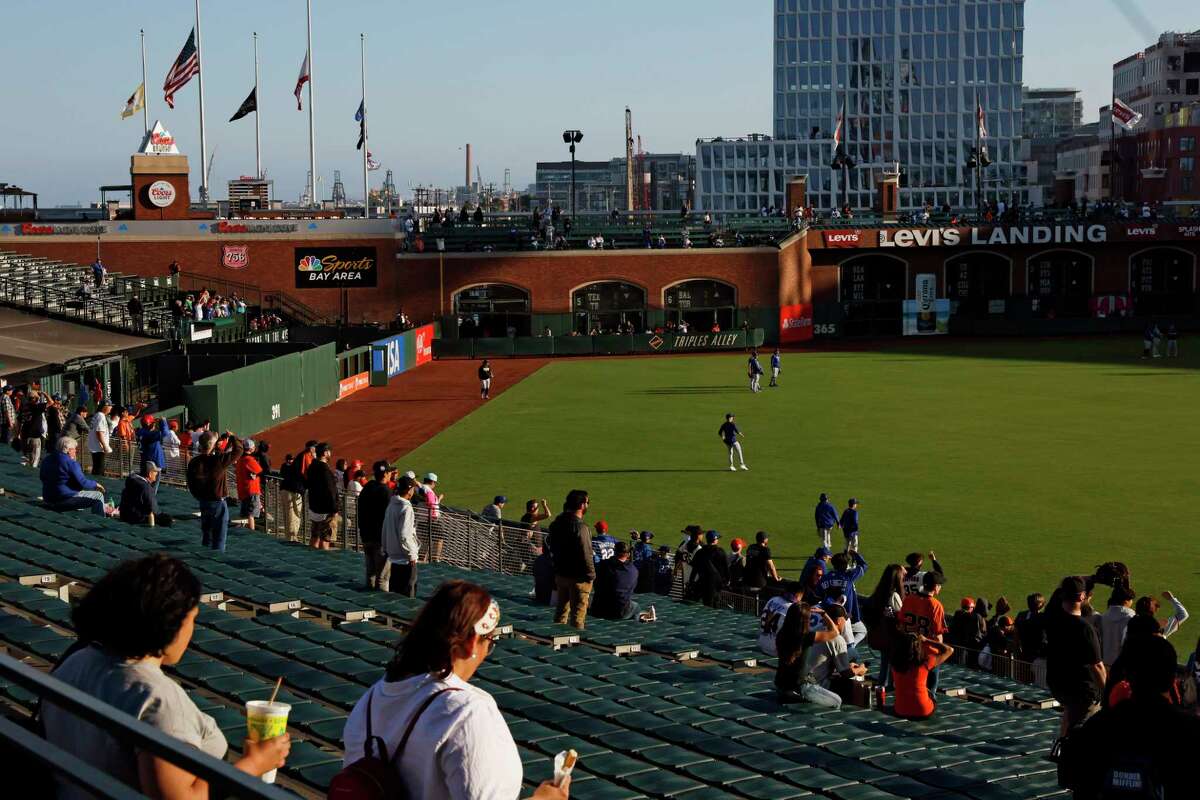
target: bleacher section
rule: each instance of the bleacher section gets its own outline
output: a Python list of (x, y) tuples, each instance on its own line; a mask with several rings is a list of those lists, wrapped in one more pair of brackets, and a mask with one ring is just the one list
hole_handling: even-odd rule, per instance
[[(182, 517), (173, 528), (138, 528), (87, 514), (57, 514), (39, 506), (36, 481), (7, 448), (0, 453), (0, 641), (14, 655), (53, 664), (71, 643), (69, 607), (62, 599), (76, 596), (118, 561), (157, 550), (185, 559), (204, 583), (204, 602), (190, 650), (172, 672), (236, 746), (244, 732), (243, 702), (269, 695), (275, 678), (283, 675), (294, 745), (283, 775), (302, 793), (320, 793), (340, 767), (345, 716), (384, 667), (422, 603), (443, 579), (462, 577), (481, 582), (497, 597), (510, 632), (480, 669), (474, 682), (495, 697), (516, 740), (530, 788), (550, 775), (553, 754), (573, 746), (582, 756), (571, 791), (572, 798), (762, 798), (766, 800), (819, 796), (841, 800), (1041, 798), (1059, 794), (1053, 765), (1044, 758), (1057, 729), (1057, 712), (1022, 706), (1045, 699), (1038, 689), (960, 668), (943, 667), (938, 713), (928, 722), (903, 721), (880, 710), (846, 707), (834, 713), (806, 705), (781, 707), (775, 700), (769, 659), (758, 658), (755, 618), (642, 594), (643, 603), (654, 603), (660, 620), (653, 624), (591, 620), (584, 632), (550, 623), (550, 609), (531, 604), (528, 579), (422, 564), (419, 599), (361, 590), (361, 556), (347, 551), (317, 551), (232, 528), (226, 555), (202, 548), (191, 501), (182, 490), (162, 486), (159, 502)], [(20, 688), (0, 684), (3, 701), (28, 709), (33, 698)]]

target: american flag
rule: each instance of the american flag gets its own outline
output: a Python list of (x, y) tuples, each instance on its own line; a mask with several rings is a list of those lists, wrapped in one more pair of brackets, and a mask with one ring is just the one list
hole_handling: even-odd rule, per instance
[(173, 98), (175, 93), (186, 85), (190, 80), (192, 76), (199, 74), (200, 70), (199, 56), (195, 46), (195, 30), (193, 27), (186, 42), (168, 74), (164, 83), (165, 101), (170, 108), (174, 108)]
[(841, 145), (843, 137), (843, 131), (845, 112), (845, 101), (843, 101), (843, 105), (836, 118), (835, 127), (833, 134), (833, 141), (835, 153)]

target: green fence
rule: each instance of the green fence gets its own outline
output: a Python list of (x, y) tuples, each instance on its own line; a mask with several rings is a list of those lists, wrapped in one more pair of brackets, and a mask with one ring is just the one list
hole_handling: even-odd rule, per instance
[(252, 434), (315, 410), (335, 401), (338, 394), (338, 377), (335, 344), (329, 343), (306, 351), (289, 354), (203, 379), (183, 388), (190, 418), (196, 420), (210, 419), (215, 430), (232, 430), (240, 434)]
[(734, 331), (718, 333), (672, 334), (650, 334), (587, 336), (525, 337), (448, 340), (437, 339), (433, 343), (434, 356), (439, 359), (460, 358), (490, 358), (520, 356), (570, 356), (593, 355), (670, 354), (707, 351), (738, 350), (763, 346), (765, 337), (763, 329), (757, 328), (750, 331)]

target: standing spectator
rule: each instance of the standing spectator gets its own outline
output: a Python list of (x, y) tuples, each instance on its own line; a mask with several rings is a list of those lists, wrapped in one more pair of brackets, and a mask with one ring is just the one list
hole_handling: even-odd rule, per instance
[(594, 616), (605, 619), (620, 620), (634, 619), (638, 617), (639, 605), (632, 597), (638, 582), (638, 571), (630, 561), (629, 549), (625, 542), (617, 542), (614, 548), (614, 555), (597, 566), (596, 570), (595, 589), (592, 603), (591, 612)]
[(177, 467), (179, 463), (181, 442), (177, 432), (179, 426), (178, 421), (173, 419), (166, 422), (166, 426), (164, 431), (162, 444), (165, 457), (171, 459)]
[[(944, 608), (937, 597), (941, 591), (944, 579), (939, 572), (926, 572), (923, 577), (921, 593), (907, 595), (902, 602), (898, 620), (898, 630), (919, 635), (941, 643), (947, 631)], [(931, 693), (936, 691), (938, 676), (936, 668), (929, 670), (928, 681), (928, 688)]]
[(703, 531), (699, 525), (689, 525), (680, 531), (685, 535), (676, 550), (674, 561), (674, 570), (682, 576), (685, 588), (690, 583), (691, 565), (692, 558), (702, 545), (700, 541), (703, 535)]
[(1134, 614), (1133, 608), (1134, 594), (1125, 585), (1118, 585), (1113, 588), (1105, 613), (1088, 617), (1088, 622), (1094, 626), (1101, 645), (1102, 659), (1106, 667), (1111, 667), (1119, 656), (1125, 640), (1126, 629)]
[(147, 524), (169, 526), (171, 522), (170, 518), (160, 514), (157, 505), (157, 491), (155, 485), (158, 479), (159, 467), (153, 462), (144, 462), (140, 472), (131, 473), (127, 478), (122, 491), (118, 510), (120, 519), (124, 522), (137, 525)]
[(898, 564), (889, 564), (883, 571), (877, 586), (861, 611), (868, 628), (867, 642), (870, 647), (880, 652), (880, 668), (877, 682), (886, 686), (892, 686), (891, 675), (889, 669), (889, 655), (895, 630), (903, 599), (902, 586), (905, 573), (904, 567)]
[(305, 478), (305, 488), (308, 501), (308, 518), (311, 524), (310, 545), (313, 549), (328, 550), (336, 533), (339, 494), (335, 474), (328, 464), (332, 459), (332, 451), (329, 443), (320, 443), (316, 448), (314, 461), (309, 465)]
[(382, 531), (383, 523), (391, 498), (391, 491), (388, 485), (389, 466), (386, 461), (376, 461), (372, 468), (373, 476), (360, 492), (357, 503), (357, 518), (358, 534), (364, 557), (365, 589), (383, 589), (389, 585), (390, 564), (382, 549)]
[(541, 544), (535, 544), (536, 555), (530, 568), (534, 579), (534, 591), (533, 595), (535, 604), (545, 606), (553, 605), (553, 597), (555, 590), (555, 584), (553, 560), (547, 547)]
[[(924, 563), (924, 557), (918, 552), (911, 552), (906, 557), (906, 576), (904, 586), (905, 595), (922, 593), (924, 578), (927, 572), (923, 569)], [(933, 551), (929, 551), (929, 557), (933, 572), (940, 574), (944, 578), (946, 573), (938, 561)]]
[(719, 544), (720, 534), (715, 530), (709, 530), (706, 534), (706, 544), (693, 556), (690, 583), (687, 588), (686, 596), (699, 600), (709, 607), (718, 607), (720, 594), (729, 583), (728, 556)]
[(1038, 661), (1042, 662), (1040, 666), (1044, 671), (1044, 664), (1046, 640), (1042, 614), (1045, 604), (1044, 596), (1040, 593), (1032, 593), (1027, 598), (1027, 609), (1019, 613), (1015, 621), (1020, 645), (1021, 659), (1034, 663), (1036, 673), (1039, 666)]
[(894, 678), (895, 714), (901, 718), (917, 720), (926, 719), (932, 716), (936, 706), (929, 680), (937, 668), (953, 655), (954, 648), (937, 640), (914, 633), (896, 633), (890, 653), (890, 661)]
[(416, 535), (415, 517), (411, 501), (417, 485), (411, 478), (401, 477), (396, 492), (389, 501), (381, 527), (382, 549), (388, 561), (390, 572), (387, 591), (411, 597), (416, 597), (419, 547)]
[(858, 552), (859, 528), (859, 521), (858, 502), (856, 498), (850, 498), (846, 508), (842, 513), (840, 520), (838, 524), (842, 531), (845, 538), (845, 553)]
[(92, 462), (92, 474), (102, 476), (104, 472), (106, 455), (112, 452), (110, 441), (112, 430), (112, 425), (108, 416), (112, 407), (110, 402), (101, 400), (90, 422), (87, 443)]
[(59, 511), (86, 509), (97, 515), (105, 516), (107, 512), (105, 501), (105, 490), (102, 485), (84, 476), (75, 458), (77, 447), (75, 440), (63, 437), (57, 443), (55, 452), (50, 454), (43, 460), (39, 470), (43, 500), (50, 508)]
[(519, 521), (528, 526), (531, 530), (538, 530), (540, 527), (539, 523), (551, 517), (546, 499), (542, 499), (539, 507), (539, 501), (535, 499), (529, 499), (525, 505), (525, 512)]
[(142, 302), (136, 294), (133, 294), (128, 302), (127, 307), (133, 330), (137, 333), (142, 333), (144, 329), (144, 307)]
[[(85, 405), (79, 405), (74, 412), (67, 419), (61, 435), (80, 441), (86, 441), (90, 431), (87, 419), (87, 409)], [(2, 421), (0, 421), (0, 427), (2, 427)]]
[(654, 538), (654, 532), (646, 530), (641, 532), (631, 531), (631, 560), (635, 565), (649, 561), (653, 558), (654, 550), (651, 543)]
[(960, 603), (960, 609), (955, 612), (949, 623), (945, 639), (955, 646), (965, 651), (966, 662), (967, 666), (975, 666), (986, 636), (986, 622), (984, 617), (976, 613), (975, 601), (969, 597), (963, 597)]
[(40, 461), (47, 435), (46, 412), (47, 407), (40, 392), (32, 389), (22, 405), (18, 415), (20, 430), (20, 434), (29, 467), (36, 469)]
[(731, 542), (729, 557), (729, 587), (734, 590), (740, 589), (744, 578), (746, 566), (746, 544), (743, 539), (735, 537)]
[[(1168, 638), (1177, 631), (1182, 624), (1188, 619), (1189, 615), (1187, 611), (1179, 601), (1168, 591), (1164, 591), (1161, 596), (1175, 607), (1172, 617), (1162, 620), (1156, 620), (1159, 630), (1164, 638)], [(1149, 596), (1138, 598), (1135, 608), (1135, 616), (1147, 617), (1153, 620), (1160, 609), (1160, 605), (1157, 599)]]
[(242, 455), (242, 444), (232, 433), (226, 432), (226, 437), (233, 444), (223, 452), (217, 452), (217, 435), (211, 431), (205, 431), (200, 438), (200, 454), (190, 460), (187, 471), (187, 486), (193, 497), (198, 501), (201, 517), (202, 545), (223, 552), (226, 546), (229, 516), (228, 507), (225, 499), (227, 495), (227, 470)]
[(424, 477), (422, 484), (418, 486), (414, 494), (414, 498), (424, 504), (427, 508), (426, 514), (428, 519), (429, 533), (432, 543), (432, 561), (441, 562), (446, 539), (445, 535), (440, 529), (440, 506), (444, 499), (444, 494), (439, 495), (436, 490), (439, 478), (435, 472), (429, 472)]
[(269, 474), (272, 469), (269, 453), (270, 447), (268, 440), (258, 440), (256, 448), (253, 455), (258, 462), (264, 475)]
[[(853, 636), (853, 642), (855, 646), (866, 638), (867, 630), (861, 615), (855, 583), (864, 576), (868, 567), (867, 563), (858, 552), (834, 554), (831, 560), (831, 570), (826, 573), (819, 585), (819, 589), (827, 605), (839, 596), (846, 597), (845, 606)], [(851, 567), (851, 558), (854, 563)]]
[(5, 383), (0, 394), (0, 438), (4, 444), (11, 443), (17, 434), (17, 423), (16, 410), (13, 400), (13, 389), (11, 385)]
[(161, 471), (165, 466), (165, 455), (163, 447), (163, 443), (165, 436), (164, 430), (166, 426), (166, 421), (161, 419), (156, 422), (153, 416), (145, 415), (142, 419), (141, 427), (135, 432), (140, 452), (140, 468), (144, 468), (146, 463), (154, 463)]
[(45, 411), (46, 425), (46, 443), (54, 443), (64, 435), (65, 421), (65, 413), (62, 405), (63, 399), (60, 394), (49, 395)]
[(503, 495), (496, 495), (491, 503), (482, 510), (481, 515), (484, 519), (497, 523), (502, 520), (503, 509), (507, 502), (507, 497)]
[(236, 477), (238, 496), (240, 503), (240, 515), (246, 518), (249, 529), (255, 530), (255, 518), (261, 514), (263, 509), (261, 480), (262, 466), (254, 455), (256, 451), (256, 444), (253, 439), (248, 438), (243, 441), (243, 453), (236, 462)]
[(779, 582), (780, 578), (774, 563), (769, 545), (769, 535), (764, 531), (758, 531), (756, 535), (754, 544), (747, 549), (746, 566), (743, 581), (744, 587), (752, 589), (760, 589)]
[(304, 473), (314, 454), (317, 442), (311, 441), (306, 444), (305, 449), (294, 457), (288, 456), (280, 467), (281, 489), (284, 510), (284, 526), (290, 541), (299, 541), (301, 532), (305, 487)]
[(659, 547), (653, 562), (654, 568), (653, 593), (661, 595), (670, 595), (675, 575), (675, 566), (672, 559), (669, 546), (665, 545)]
[(93, 263), (92, 268), (93, 282), (98, 289), (104, 287), (107, 270), (101, 259), (97, 258)]
[(1045, 616), (1047, 640), (1047, 680), (1050, 691), (1062, 707), (1060, 737), (1066, 736), (1098, 710), (1107, 675), (1099, 642), (1094, 629), (1082, 619), (1081, 610), (1086, 594), (1084, 579), (1071, 576), (1063, 579), (1057, 594), (1058, 602), (1052, 603)]
[(609, 534), (609, 525), (605, 520), (599, 520), (595, 526), (595, 534), (591, 540), (594, 564), (598, 564), (614, 556), (617, 539)]
[(815, 508), (815, 520), (818, 536), (821, 540), (821, 546), (827, 549), (831, 549), (831, 530), (839, 524), (838, 516), (835, 506), (829, 502), (827, 494), (822, 492), (819, 497), (819, 501)]
[(549, 526), (549, 543), (554, 565), (557, 599), (555, 618), (557, 624), (570, 624), (580, 630), (584, 629), (590, 595), (596, 575), (590, 528), (582, 521), (590, 504), (587, 491), (575, 489), (568, 493), (562, 512)]
[(117, 411), (113, 435), (118, 438), (124, 441), (126, 447), (134, 441), (135, 437), (135, 433), (133, 427), (133, 417), (130, 408), (122, 408)]

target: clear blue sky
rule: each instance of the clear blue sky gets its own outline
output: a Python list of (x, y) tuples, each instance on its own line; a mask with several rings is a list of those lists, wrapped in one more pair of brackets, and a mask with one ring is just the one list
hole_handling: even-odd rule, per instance
[[(771, 131), (772, 0), (603, 0), (531, 3), (515, 0), (314, 0), (314, 51), (319, 169), (327, 198), (333, 169), (341, 169), (350, 197), (362, 197), (354, 115), (360, 97), (358, 33), (367, 32), (371, 149), (404, 192), (410, 185), (462, 182), (462, 143), (471, 142), (485, 182), (500, 184), (506, 166), (520, 189), (532, 180), (535, 161), (567, 157), (559, 134), (567, 127), (585, 131), (579, 158), (603, 160), (623, 153), (623, 108), (628, 104), (648, 150), (693, 152), (696, 137)], [(141, 118), (119, 119), (125, 99), (140, 81), (137, 29), (147, 30), (148, 86), (153, 117), (160, 117), (192, 159), (194, 187), (197, 183), (199, 151), (195, 80), (179, 93), (174, 111), (162, 103), (162, 81), (193, 23), (189, 0), (87, 1), (3, 0), (6, 81), (0, 84), (0, 179), (40, 192), (45, 205), (96, 200), (100, 184), (128, 181), (128, 159), (142, 136)], [(225, 197), (224, 181), (253, 170), (253, 118), (226, 123), (252, 86), (250, 32), (260, 32), (262, 132), (265, 164), (280, 198), (297, 199), (307, 170), (307, 113), (296, 112), (292, 91), (305, 47), (304, 0), (203, 0), (202, 12), (208, 145), (217, 152), (211, 180), (215, 197)], [(1026, 18), (1026, 84), (1083, 88), (1087, 121), (1108, 98), (1112, 63), (1150, 42), (1112, 7), (1116, 1), (1140, 8), (1155, 31), (1200, 29), (1200, 13), (1194, 0), (1028, 0)]]

